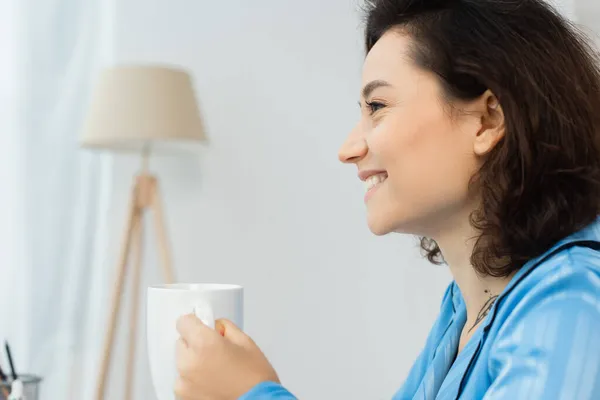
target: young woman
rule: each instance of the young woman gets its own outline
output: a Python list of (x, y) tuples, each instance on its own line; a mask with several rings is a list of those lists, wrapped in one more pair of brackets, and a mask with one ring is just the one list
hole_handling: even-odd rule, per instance
[[(595, 52), (568, 22), (542, 0), (374, 0), (367, 10), (366, 45), (361, 102), (362, 117), (340, 150), (341, 161), (357, 166), (359, 178), (367, 183), (366, 204), (370, 229), (377, 235), (398, 232), (420, 235), (422, 247), (430, 261), (447, 264), (454, 278), (443, 299), (440, 312), (421, 354), (394, 399), (539, 399), (600, 400), (600, 184), (600, 74)], [(205, 327), (194, 316), (185, 316), (177, 324), (182, 337), (178, 349), (180, 378), (174, 391), (182, 399), (286, 400), (295, 398), (279, 383), (276, 373), (253, 341), (229, 322), (220, 321), (219, 334)]]

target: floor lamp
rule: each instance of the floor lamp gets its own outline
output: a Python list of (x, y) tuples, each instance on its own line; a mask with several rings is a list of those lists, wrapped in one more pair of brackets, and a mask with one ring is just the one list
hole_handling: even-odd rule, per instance
[(119, 317), (126, 276), (130, 275), (131, 302), (125, 396), (120, 398), (127, 400), (132, 398), (139, 301), (142, 266), (142, 245), (144, 212), (148, 210), (153, 214), (158, 250), (165, 282), (170, 283), (174, 281), (174, 274), (171, 262), (162, 204), (157, 179), (148, 169), (148, 159), (151, 152), (175, 154), (189, 146), (193, 142), (203, 141), (205, 138), (190, 75), (181, 69), (153, 66), (118, 66), (104, 71), (93, 94), (91, 105), (85, 124), (81, 143), (83, 147), (119, 152), (123, 151), (138, 154), (141, 160), (141, 169), (133, 184), (126, 225), (113, 291), (95, 399), (103, 400), (112, 357), (116, 328)]

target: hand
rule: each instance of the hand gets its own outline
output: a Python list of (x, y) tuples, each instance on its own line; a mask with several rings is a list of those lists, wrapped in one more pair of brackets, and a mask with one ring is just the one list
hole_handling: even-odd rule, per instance
[(214, 330), (205, 325), (193, 313), (177, 319), (177, 329), (181, 336), (177, 343), (176, 357), (179, 376), (175, 385), (175, 394), (182, 400), (236, 400), (258, 384), (267, 381), (279, 382), (279, 378), (271, 365), (254, 341), (230, 321), (226, 320), (217, 320)]

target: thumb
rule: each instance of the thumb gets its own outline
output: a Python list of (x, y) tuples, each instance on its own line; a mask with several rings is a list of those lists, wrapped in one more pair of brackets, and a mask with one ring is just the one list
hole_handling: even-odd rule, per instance
[(220, 319), (215, 322), (215, 330), (222, 336), (229, 340), (229, 341), (242, 347), (248, 347), (248, 345), (252, 343), (252, 340), (236, 325), (231, 321), (227, 319)]

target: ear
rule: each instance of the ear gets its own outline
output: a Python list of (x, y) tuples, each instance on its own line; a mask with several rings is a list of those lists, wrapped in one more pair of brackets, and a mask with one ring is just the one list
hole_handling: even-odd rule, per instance
[(480, 130), (478, 131), (473, 143), (473, 149), (476, 155), (483, 156), (491, 151), (505, 135), (505, 120), (502, 108), (496, 96), (488, 89), (477, 101), (477, 106), (481, 120)]

